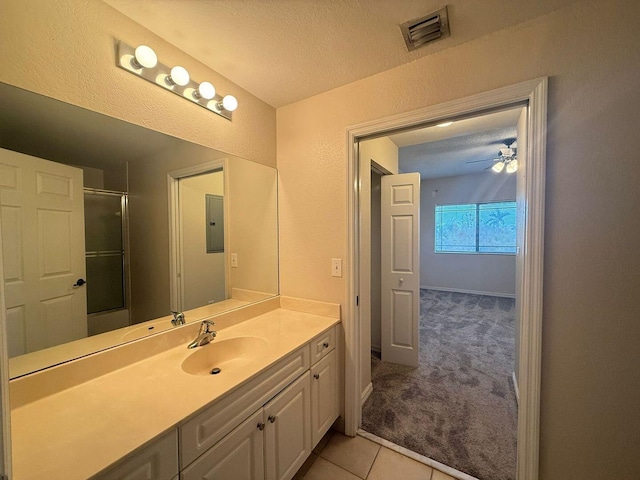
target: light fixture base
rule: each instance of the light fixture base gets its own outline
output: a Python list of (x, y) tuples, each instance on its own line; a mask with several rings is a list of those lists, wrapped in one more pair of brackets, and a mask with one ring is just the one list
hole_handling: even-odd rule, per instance
[(159, 86), (205, 109), (231, 121), (233, 118), (233, 113), (217, 106), (222, 104), (223, 96), (217, 93), (212, 99), (207, 99), (201, 96), (198, 99), (194, 94), (198, 89), (199, 83), (191, 79), (183, 86), (172, 84), (166, 81), (171, 72), (171, 67), (158, 62), (153, 68), (135, 68), (132, 59), (135, 59), (135, 48), (121, 41), (117, 41), (116, 50), (117, 50), (116, 65), (121, 68), (133, 74)]

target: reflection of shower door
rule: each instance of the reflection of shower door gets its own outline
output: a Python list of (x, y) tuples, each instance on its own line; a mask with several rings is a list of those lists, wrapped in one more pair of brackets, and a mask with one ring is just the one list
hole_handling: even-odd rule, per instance
[(126, 215), (127, 197), (125, 193), (86, 189), (84, 193), (85, 215), (85, 231), (87, 286), (87, 314), (93, 314), (122, 309), (126, 308), (126, 280), (125, 261)]

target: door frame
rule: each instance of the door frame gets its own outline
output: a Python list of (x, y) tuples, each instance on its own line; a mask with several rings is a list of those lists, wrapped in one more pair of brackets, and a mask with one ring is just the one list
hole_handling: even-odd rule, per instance
[[(169, 209), (169, 231), (170, 285), (170, 310), (179, 311), (178, 307), (183, 301), (183, 280), (181, 274), (183, 266), (182, 243), (182, 229), (179, 204), (179, 191), (178, 187), (180, 179), (209, 173), (222, 169), (224, 173), (223, 181), (225, 198), (228, 194), (228, 164), (225, 158), (169, 172), (167, 178)], [(228, 291), (229, 266), (227, 248), (229, 242), (227, 225), (225, 225), (224, 233), (225, 253), (225, 292)], [(228, 204), (226, 200), (223, 207), (225, 221), (229, 218)]]
[(360, 189), (358, 141), (398, 130), (438, 123), (445, 120), (479, 114), (506, 107), (527, 105), (527, 175), (524, 187), (526, 210), (524, 244), (522, 248), (522, 294), (520, 314), (519, 356), (519, 399), (517, 441), (517, 478), (531, 480), (538, 479), (539, 457), (540, 394), (542, 325), (544, 238), (545, 179), (548, 77), (544, 77), (428, 107), (359, 124), (347, 129), (347, 148), (348, 236), (346, 298), (346, 317), (343, 322), (345, 334), (345, 434), (355, 436), (361, 424), (361, 399), (362, 343), (358, 333), (361, 327), (358, 304), (359, 286), (359, 235)]

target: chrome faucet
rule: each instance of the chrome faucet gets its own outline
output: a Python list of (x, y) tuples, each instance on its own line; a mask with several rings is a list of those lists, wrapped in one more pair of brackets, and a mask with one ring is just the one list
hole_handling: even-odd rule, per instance
[(176, 311), (171, 311), (171, 314), (172, 312), (174, 318), (171, 321), (172, 325), (175, 327), (186, 324), (185, 323), (185, 318), (184, 313)]
[(213, 341), (217, 334), (217, 332), (210, 329), (212, 327), (216, 324), (212, 321), (208, 320), (204, 320), (201, 324), (198, 336), (186, 347), (190, 349), (205, 345)]

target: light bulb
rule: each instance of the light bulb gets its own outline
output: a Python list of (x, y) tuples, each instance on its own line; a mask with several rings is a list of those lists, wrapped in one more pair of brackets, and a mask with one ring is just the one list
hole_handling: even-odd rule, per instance
[(131, 61), (132, 66), (136, 69), (145, 68), (153, 68), (157, 65), (158, 61), (157, 56), (153, 50), (149, 47), (145, 45), (139, 45), (135, 50), (134, 56)]
[(518, 167), (518, 163), (517, 159), (513, 159), (507, 164), (506, 169), (507, 173), (513, 173), (517, 171)]
[(190, 79), (188, 71), (184, 68), (180, 66), (174, 66), (171, 70), (170, 75), (166, 77), (167, 82), (172, 85), (186, 86), (189, 82)]
[(236, 110), (238, 106), (238, 102), (237, 100), (234, 96), (230, 95), (225, 95), (221, 103), (222, 108), (227, 111), (232, 112)]
[(503, 170), (505, 166), (504, 162), (500, 161), (501, 162), (496, 163), (492, 166), (492, 170), (497, 173), (499, 173)]
[(202, 98), (209, 100), (213, 99), (215, 96), (215, 87), (211, 83), (207, 82), (203, 82), (199, 84), (198, 89), (193, 92), (193, 96), (197, 99)]

